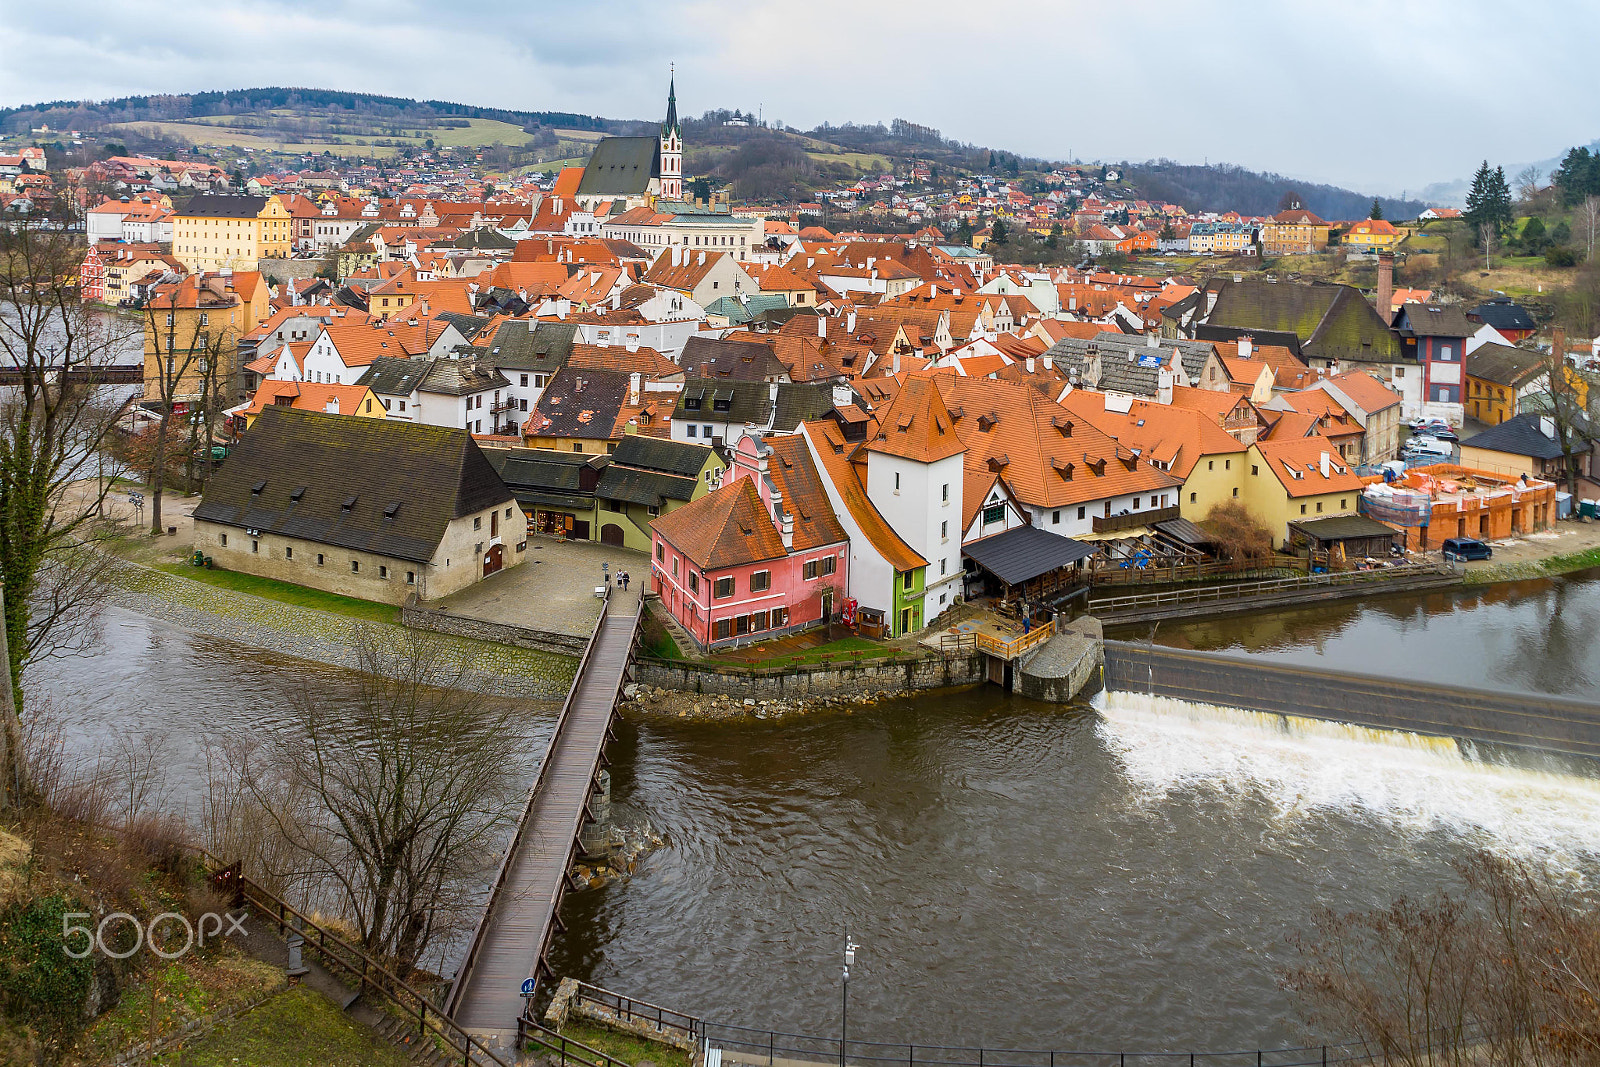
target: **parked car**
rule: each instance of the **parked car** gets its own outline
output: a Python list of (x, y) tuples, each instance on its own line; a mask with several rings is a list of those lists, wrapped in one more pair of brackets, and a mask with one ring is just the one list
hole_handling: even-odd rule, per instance
[(1484, 542), (1473, 538), (1449, 538), (1444, 541), (1442, 547), (1444, 559), (1448, 561), (1463, 560), (1486, 560), (1492, 558), (1492, 547)]
[(1447, 460), (1453, 457), (1454, 450), (1451, 444), (1430, 436), (1419, 435), (1408, 438), (1401, 446), (1402, 455), (1409, 458), (1422, 457), (1435, 457)]
[(1434, 419), (1427, 422), (1419, 429), (1415, 429), (1414, 433), (1435, 437), (1442, 440), (1455, 441), (1458, 437), (1449, 424), (1441, 420)]

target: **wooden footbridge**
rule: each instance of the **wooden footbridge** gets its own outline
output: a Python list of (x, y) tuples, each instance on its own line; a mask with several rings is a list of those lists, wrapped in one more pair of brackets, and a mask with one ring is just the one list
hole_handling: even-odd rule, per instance
[(451, 986), (444, 1009), (468, 1033), (507, 1042), (518, 1033), (519, 1019), (530, 1000), (522, 995), (523, 982), (531, 978), (536, 988), (551, 974), (545, 959), (554, 932), (562, 927), (558, 909), (571, 882), (571, 868), (580, 851), (579, 834), (593, 816), (589, 800), (597, 793), (597, 776), (606, 762), (604, 753), (623, 686), (631, 674), (643, 612), (634, 594), (620, 593), (607, 598), (584, 653), (471, 942)]

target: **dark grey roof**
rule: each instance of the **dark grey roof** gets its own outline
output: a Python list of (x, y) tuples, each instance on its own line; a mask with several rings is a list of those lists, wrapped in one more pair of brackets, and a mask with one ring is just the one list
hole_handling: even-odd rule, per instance
[(1537, 414), (1522, 414), (1461, 442), (1461, 448), (1477, 448), (1540, 459), (1555, 459), (1563, 456), (1563, 450), (1558, 440), (1546, 436), (1541, 429), (1541, 416)]
[(451, 241), (445, 243), (442, 247), (451, 247), (461, 249), (485, 249), (510, 250), (515, 248), (515, 241), (492, 228), (479, 228), (463, 232)]
[(490, 362), (504, 370), (531, 371), (553, 373), (567, 362), (577, 334), (578, 325), (569, 323), (533, 323), (524, 320), (503, 322), (487, 347), (487, 356)]
[[(757, 381), (722, 381), (697, 378), (687, 380), (674, 411), (674, 418), (750, 424), (760, 427), (767, 426), (774, 410), (768, 383)], [(725, 406), (718, 408), (719, 402), (724, 402)]]
[(558, 507), (569, 510), (588, 510), (594, 505), (594, 486), (599, 473), (609, 462), (609, 457), (559, 452), (547, 449), (514, 448), (510, 449), (486, 449), (485, 453), (520, 503)]
[(1544, 370), (1545, 357), (1539, 352), (1492, 343), (1486, 343), (1469, 353), (1465, 362), (1466, 371), (1469, 376), (1512, 387), (1519, 387), (1539, 376)]
[(649, 180), (660, 175), (659, 137), (605, 137), (600, 140), (586, 163), (577, 191), (578, 195), (624, 195), (641, 196), (647, 192)]
[(712, 454), (711, 447), (629, 433), (622, 439), (612, 457), (614, 464), (667, 473), (690, 478), (697, 477)]
[(1528, 311), (1507, 297), (1495, 297), (1469, 310), (1467, 314), (1473, 320), (1500, 329), (1523, 330), (1537, 330), (1537, 325)]
[(204, 193), (191, 197), (175, 214), (179, 216), (192, 217), (256, 218), (264, 208), (268, 198), (264, 196)]
[(1476, 333), (1478, 326), (1469, 321), (1461, 305), (1451, 305), (1408, 303), (1403, 305), (1396, 319), (1396, 329), (1403, 333), (1421, 337), (1466, 338)]
[(1252, 328), (1229, 326), (1211, 323), (1202, 323), (1195, 326), (1194, 333), (1195, 339), (1216, 342), (1236, 341), (1239, 337), (1250, 336), (1256, 345), (1284, 347), (1297, 357), (1301, 358), (1300, 339), (1295, 333)]
[(698, 477), (686, 477), (622, 466), (614, 462), (605, 469), (595, 490), (595, 495), (600, 498), (659, 507), (667, 500), (690, 501), (699, 485)]
[(1215, 346), (1209, 341), (1161, 338), (1158, 346), (1150, 346), (1148, 337), (1142, 335), (1134, 337), (1114, 332), (1101, 332), (1094, 340), (1102, 346), (1102, 350), (1109, 346), (1124, 354), (1124, 363), (1126, 354), (1131, 349), (1137, 359), (1142, 356), (1158, 355), (1165, 361), (1169, 361), (1171, 352), (1175, 349), (1180, 353), (1180, 359), (1186, 374), (1193, 380), (1198, 380), (1207, 360), (1215, 351)]
[(432, 366), (420, 389), (424, 392), (455, 396), (460, 396), (509, 386), (510, 382), (491, 364), (474, 359), (439, 358), (432, 361)]
[(356, 418), (267, 407), (205, 486), (203, 499), (193, 512), (195, 519), (423, 563), (432, 559), (451, 520), (511, 501), (512, 494), (466, 430), (381, 419)]
[(1369, 517), (1358, 515), (1345, 515), (1320, 519), (1289, 522), (1289, 526), (1300, 530), (1322, 542), (1399, 536), (1399, 532), (1394, 528)]
[(572, 437), (595, 440), (610, 439), (629, 389), (630, 375), (624, 372), (563, 366), (553, 375), (538, 401), (536, 413), (543, 418), (533, 420), (536, 437)]
[(972, 559), (1006, 585), (1017, 585), (1093, 555), (1097, 550), (1096, 546), (1054, 534), (1033, 526), (1022, 526), (973, 542), (963, 547), (963, 555)]
[(442, 320), (456, 327), (466, 341), (470, 341), (485, 327), (489, 324), (489, 319), (481, 317), (454, 312), (436, 312), (434, 318)]
[(1238, 281), (1224, 280), (1206, 322), (1213, 324), (1279, 332), (1291, 332), (1301, 339), (1301, 357), (1312, 359), (1394, 364), (1406, 359), (1402, 343), (1387, 321), (1358, 290), (1344, 284), (1273, 282), (1251, 277)]
[(773, 415), (772, 430), (782, 432), (793, 432), (800, 423), (823, 417), (834, 408), (833, 385), (825, 383), (780, 383)]
[(1185, 518), (1166, 520), (1153, 524), (1153, 529), (1167, 535), (1184, 544), (1198, 546), (1216, 543), (1216, 537), (1203, 527)]
[(419, 387), (426, 378), (433, 363), (432, 359), (411, 359), (392, 357), (376, 357), (355, 384), (368, 387), (375, 393), (382, 395), (399, 396), (409, 395)]
[(767, 342), (712, 338), (696, 335), (687, 339), (678, 361), (688, 374), (709, 379), (743, 381), (763, 381), (769, 377), (787, 376), (787, 371)]

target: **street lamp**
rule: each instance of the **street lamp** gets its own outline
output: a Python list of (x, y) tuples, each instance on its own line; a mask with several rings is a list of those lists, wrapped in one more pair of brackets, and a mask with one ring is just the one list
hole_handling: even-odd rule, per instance
[(850, 968), (854, 963), (855, 957), (855, 951), (858, 947), (847, 934), (845, 950), (845, 960), (842, 979), (842, 1001), (841, 1024), (840, 1067), (846, 1067), (846, 1047), (848, 1012), (848, 987)]

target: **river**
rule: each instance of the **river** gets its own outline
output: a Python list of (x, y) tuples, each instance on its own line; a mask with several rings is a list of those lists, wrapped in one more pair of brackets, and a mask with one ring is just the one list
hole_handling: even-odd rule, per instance
[[(847, 931), (861, 945), (850, 987), (851, 1033), (865, 1039), (1014, 1047), (1180, 1049), (1266, 1048), (1309, 1038), (1274, 976), (1293, 956), (1285, 941), (1321, 906), (1366, 907), (1449, 883), (1452, 862), (1478, 846), (1542, 854), (1583, 873), (1600, 871), (1600, 781), (1468, 763), (1449, 745), (1315, 728), (1273, 732), (1244, 714), (1213, 714), (1116, 695), (1100, 709), (1047, 707), (989, 689), (882, 703), (850, 715), (734, 726), (653, 721), (626, 725), (613, 752), (614, 797), (645, 811), (668, 839), (627, 882), (569, 897), (555, 970), (713, 1019), (820, 1035), (838, 1031), (841, 949)], [(1597, 691), (1600, 584), (1592, 576), (1463, 594), (1319, 607), (1258, 625), (1228, 621), (1161, 627), (1157, 640), (1372, 671), (1581, 695)], [(201, 763), (200, 734), (230, 728), (274, 730), (285, 685), (308, 684), (341, 700), (341, 672), (260, 654), (114, 609), (96, 656), (42, 665), (30, 681), (51, 691), (77, 745), (91, 745), (111, 722), (176, 738), (182, 799)], [(527, 707), (525, 748), (533, 750), (548, 729), (550, 708)]]

